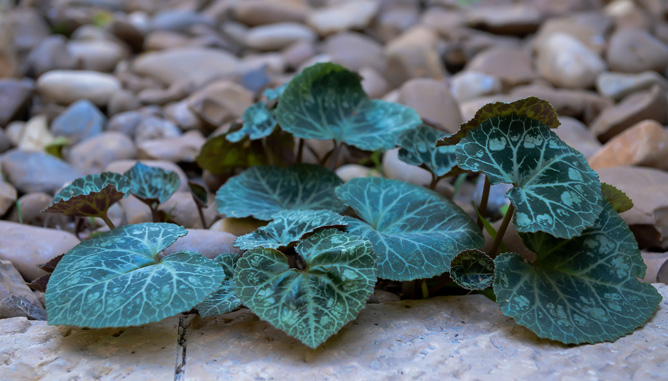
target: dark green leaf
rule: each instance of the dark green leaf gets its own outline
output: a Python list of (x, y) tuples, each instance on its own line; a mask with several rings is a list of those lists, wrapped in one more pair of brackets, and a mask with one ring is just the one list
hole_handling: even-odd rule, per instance
[(601, 183), (601, 188), (603, 196), (613, 207), (618, 213), (621, 213), (629, 210), (633, 208), (633, 203), (631, 199), (622, 191), (615, 187), (609, 184), (605, 183)]
[(202, 317), (215, 316), (221, 315), (232, 311), (238, 308), (241, 304), (241, 300), (238, 298), (234, 289), (233, 275), (236, 264), (240, 257), (235, 253), (228, 253), (217, 256), (214, 260), (215, 263), (219, 264), (225, 273), (225, 279), (220, 287), (217, 291), (210, 295), (201, 303), (195, 307)]
[(263, 165), (269, 163), (261, 140), (252, 140), (244, 139), (236, 143), (231, 142), (227, 140), (225, 133), (208, 139), (202, 147), (199, 154), (196, 159), (197, 164), (203, 169), (207, 170), (213, 174), (221, 174), (239, 168), (247, 168), (256, 165)]
[(180, 252), (158, 259), (158, 253), (168, 247), (178, 238), (187, 234), (186, 229), (177, 225), (145, 223), (123, 226), (101, 234), (76, 246), (64, 256), (51, 276), (45, 296), (49, 325), (70, 325), (95, 328), (133, 326), (161, 320), (192, 308), (218, 289), (224, 279), (224, 272), (220, 266), (200, 254), (191, 252)]
[(237, 294), (244, 304), (260, 317), (310, 347), (315, 348), (341, 329), (346, 323), (354, 319), (372, 292), (376, 281), (375, 256), (370, 243), (357, 237), (332, 229), (324, 229), (317, 232), (302, 241), (296, 246), (296, 250), (307, 263), (306, 269), (302, 270), (289, 267), (287, 257), (279, 251), (259, 248), (248, 251), (238, 262), (235, 274), (235, 285)]
[(652, 285), (638, 282), (638, 277), (643, 277), (646, 269), (634, 238), (626, 224), (606, 201), (601, 201), (603, 211), (595, 226), (588, 229), (580, 236), (569, 240), (556, 238), (544, 233), (520, 234), (526, 246), (537, 254), (536, 262), (531, 264), (515, 253), (505, 253), (496, 258), (494, 289), (498, 303), (506, 316), (513, 317), (519, 324), (527, 327), (541, 337), (560, 341), (564, 343), (595, 343), (615, 340), (632, 332), (650, 319), (656, 310), (661, 297)]
[(455, 146), (445, 146), (435, 147), (436, 141), (445, 136), (445, 133), (423, 124), (419, 126), (414, 130), (408, 130), (401, 133), (398, 138), (396, 144), (401, 148), (398, 155), (399, 159), (409, 164), (418, 166), (423, 165), (435, 175), (439, 177), (447, 174), (456, 166)]
[(243, 127), (239, 130), (230, 133), (226, 135), (226, 139), (231, 142), (235, 143), (247, 136), (252, 140), (256, 140), (271, 135), (277, 124), (277, 122), (273, 114), (268, 108), (265, 102), (258, 102), (246, 109), (242, 117), (243, 123)]
[(228, 217), (247, 217), (252, 216), (261, 220), (271, 220), (275, 214), (283, 210), (329, 209), (338, 212), (344, 211), (345, 207), (336, 197), (333, 189), (342, 183), (336, 174), (320, 166), (305, 164), (284, 168), (273, 166), (256, 166), (248, 169), (241, 174), (231, 178), (217, 192), (216, 199), (219, 212)]
[(173, 171), (165, 170), (161, 168), (147, 166), (138, 161), (132, 168), (125, 172), (125, 176), (131, 180), (132, 186), (131, 193), (138, 198), (148, 204), (159, 203), (163, 203), (173, 195), (180, 186), (180, 180), (178, 174)]
[(494, 261), (486, 254), (482, 250), (470, 249), (461, 252), (456, 255), (451, 262), (450, 267), (451, 278), (460, 286), (469, 290), (482, 290), (491, 286), (494, 278)]
[(62, 160), (63, 158), (63, 154), (62, 152), (63, 148), (70, 145), (70, 140), (63, 136), (58, 136), (44, 147), (45, 152), (49, 154)]
[(104, 173), (90, 175), (77, 179), (57, 193), (49, 206), (43, 211), (49, 213), (60, 213), (68, 216), (83, 217), (100, 217), (105, 215), (110, 206), (127, 196), (131, 187), (130, 180), (126, 177), (120, 174), (111, 172), (102, 172)]
[(208, 204), (208, 193), (206, 189), (201, 185), (191, 181), (187, 182), (194, 200), (198, 205), (205, 208)]
[(307, 68), (293, 78), (283, 93), (276, 111), (276, 116), (282, 129), (302, 138), (324, 140), (334, 140), (338, 143), (345, 143), (367, 151), (393, 148), (397, 136), (403, 131), (414, 128), (421, 123), (420, 117), (413, 109), (399, 104), (369, 99), (362, 88), (359, 75), (333, 63), (320, 63)]
[(472, 219), (462, 210), (451, 201), (437, 193), (419, 186), (395, 180), (368, 177), (353, 179), (336, 189), (337, 196), (353, 209), (363, 221), (347, 216), (346, 221), (350, 224), (346, 230), (372, 242), (375, 251), (378, 256), (379, 278), (403, 281), (431, 277), (449, 271), (452, 258), (459, 252), (468, 248), (480, 248), (483, 243), (483, 236)]

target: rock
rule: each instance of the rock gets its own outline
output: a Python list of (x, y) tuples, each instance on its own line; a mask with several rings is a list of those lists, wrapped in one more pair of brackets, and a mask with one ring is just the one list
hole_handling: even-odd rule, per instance
[(44, 321), (29, 321), (24, 318), (16, 318), (0, 320), (0, 356), (4, 359), (3, 377), (14, 380), (35, 380), (44, 378), (63, 379), (71, 378), (72, 372), (92, 378), (118, 377), (157, 379), (170, 379), (174, 377), (175, 359), (177, 354), (179, 335), (179, 317), (171, 317), (162, 321), (136, 327), (96, 329), (91, 329), (60, 326), (50, 326)]
[[(159, 211), (163, 212), (172, 221), (187, 228), (199, 229), (203, 229), (202, 224), (196, 204), (192, 197), (190, 190), (183, 192), (176, 192), (166, 201), (159, 206)], [(204, 208), (203, 212), (206, 224), (205, 229), (219, 216), (215, 204), (215, 196), (209, 195), (210, 202), (208, 207)]]
[(625, 98), (618, 104), (613, 107), (605, 109), (594, 121), (590, 127), (591, 131), (596, 135), (599, 140), (605, 142), (634, 124), (646, 119), (651, 119), (663, 124), (668, 123), (668, 113), (666, 109), (667, 96), (665, 90), (658, 86), (654, 86), (651, 90), (634, 93)]
[(531, 59), (525, 51), (520, 48), (502, 47), (494, 47), (483, 51), (476, 55), (466, 66), (466, 71), (476, 71), (488, 74), (500, 79), (505, 89), (509, 89), (516, 86), (530, 82), (535, 78), (535, 73), (532, 67)]
[(32, 84), (26, 81), (22, 81), (11, 79), (0, 79), (0, 126), (4, 126), (11, 121), (15, 119), (24, 112), (29, 104), (33, 90)]
[(57, 70), (72, 70), (77, 68), (77, 60), (71, 55), (67, 49), (67, 39), (61, 35), (53, 35), (43, 40), (38, 46), (33, 49), (27, 59), (28, 73), (37, 78), (48, 71)]
[(42, 41), (50, 35), (50, 28), (40, 13), (36, 8), (28, 7), (18, 7), (9, 14), (9, 21), (14, 39), (13, 43), (19, 54), (26, 54)]
[(668, 278), (664, 279), (659, 279), (659, 275), (662, 268), (668, 261), (668, 252), (664, 253), (649, 252), (643, 251), (641, 253), (644, 261), (647, 267), (646, 271), (645, 276), (641, 281), (648, 283), (656, 283), (656, 282), (665, 284)]
[(665, 90), (668, 90), (668, 81), (661, 75), (653, 71), (640, 72), (642, 73), (632, 74), (609, 72), (603, 72), (597, 77), (596, 84), (597, 89), (600, 94), (606, 97), (618, 100), (632, 93), (642, 90), (648, 89), (655, 85), (659, 86)]
[(351, 70), (358, 71), (364, 67), (369, 67), (380, 73), (384, 73), (386, 64), (382, 46), (371, 38), (361, 34), (353, 32), (345, 32), (327, 38), (323, 43), (322, 48), (322, 52), (330, 57), (331, 61), (343, 65)]
[(559, 120), (562, 124), (555, 130), (553, 130), (565, 143), (574, 148), (583, 154), (585, 158), (591, 158), (601, 147), (601, 143), (594, 137), (586, 126), (576, 119), (566, 116), (560, 116)]
[(554, 33), (545, 39), (544, 43), (538, 47), (537, 60), (537, 67), (538, 73), (558, 87), (571, 88), (587, 88), (592, 87), (595, 83), (596, 77), (605, 70), (605, 63), (598, 55), (574, 37), (564, 33)]
[(18, 208), (14, 208), (7, 219), (7, 221), (18, 222), (29, 225), (48, 228), (60, 228), (65, 227), (68, 223), (69, 218), (61, 214), (49, 213), (42, 213), (42, 211), (49, 206), (54, 197), (42, 192), (31, 192), (22, 196), (17, 200), (21, 207), (21, 215), (19, 216)]
[(80, 99), (86, 99), (98, 106), (105, 106), (113, 94), (121, 88), (120, 82), (114, 77), (107, 74), (90, 71), (77, 71), (55, 70), (46, 73), (39, 77), (36, 84), (37, 91), (47, 99), (61, 104), (68, 105)]
[(497, 6), (484, 6), (474, 7), (468, 10), (466, 15), (469, 26), (482, 29), (492, 33), (499, 34), (525, 35), (536, 31), (542, 22), (543, 17), (536, 7), (530, 4), (520, 4)]
[(55, 139), (49, 131), (47, 123), (47, 119), (45, 115), (37, 115), (32, 118), (23, 126), (17, 148), (28, 151), (41, 151), (50, 143)]
[(101, 133), (104, 128), (106, 122), (106, 118), (95, 105), (86, 99), (82, 99), (74, 103), (54, 120), (51, 126), (51, 132), (56, 136), (62, 136), (67, 138), (71, 144), (75, 144), (84, 141)]
[(0, 259), (11, 261), (14, 266), (26, 280), (31, 281), (47, 273), (36, 266), (50, 260), (61, 254), (65, 253), (81, 242), (73, 234), (63, 231), (36, 227), (4, 221), (0, 221)]
[(233, 235), (236, 237), (250, 233), (267, 224), (266, 221), (261, 221), (250, 217), (248, 218), (238, 218), (226, 217), (217, 221), (210, 226), (209, 230), (225, 232)]
[(124, 112), (131, 111), (135, 110), (141, 107), (141, 103), (137, 98), (131, 91), (125, 90), (119, 90), (114, 93), (109, 100), (107, 108), (108, 115), (113, 116)]
[(256, 26), (288, 22), (303, 23), (310, 13), (312, 9), (304, 3), (300, 2), (261, 0), (245, 0), (237, 2), (231, 6), (233, 15), (235, 20), (250, 26)]
[(148, 206), (133, 195), (129, 195), (129, 196), (119, 201), (118, 205), (119, 205), (122, 211), (126, 218), (128, 224), (136, 224), (140, 223), (153, 222), (152, 217), (152, 212)]
[(668, 173), (660, 170), (638, 167), (611, 167), (597, 170), (601, 182), (609, 183), (626, 193), (634, 203), (634, 208), (620, 215), (627, 223), (633, 232), (641, 248), (653, 248), (668, 249), (668, 200), (665, 196), (668, 192)]
[(317, 38), (315, 33), (309, 28), (301, 24), (288, 22), (283, 22), (270, 25), (259, 26), (249, 29), (244, 40), (245, 45), (251, 48), (259, 50), (271, 50), (280, 49), (298, 41), (313, 41)]
[(458, 106), (457, 102), (446, 84), (442, 81), (430, 79), (414, 79), (405, 83), (400, 89), (398, 103), (414, 108), (421, 117), (436, 125), (444, 131), (451, 133), (457, 132), (461, 123), (463, 122)]
[(493, 76), (481, 72), (471, 71), (463, 71), (453, 76), (451, 80), (451, 91), (458, 102), (460, 102), (487, 95), (495, 94), (501, 92), (501, 83), (499, 79)]
[(369, 304), (375, 304), (386, 303), (399, 302), (401, 298), (397, 294), (379, 289), (375, 289), (373, 293), (366, 302)]
[(159, 109), (155, 107), (145, 107), (140, 109), (121, 113), (113, 116), (107, 125), (107, 131), (115, 131), (123, 133), (134, 138), (137, 132), (137, 128), (143, 119), (149, 117), (156, 117), (160, 115)]
[(184, 100), (179, 102), (171, 103), (165, 107), (164, 112), (166, 119), (174, 123), (182, 130), (202, 129), (202, 122), (192, 110), (188, 106), (188, 100)]
[(357, 178), (373, 176), (373, 177), (377, 177), (380, 175), (374, 169), (357, 164), (345, 164), (334, 171), (345, 183), (352, 179)]
[[(268, 65), (264, 64), (260, 67), (248, 71), (241, 77), (240, 83), (243, 87), (249, 90), (255, 94), (259, 94), (262, 90), (268, 87), (271, 83), (271, 79), (268, 73)], [(281, 56), (279, 60), (284, 60)]]
[(438, 38), (435, 32), (427, 27), (417, 26), (408, 30), (386, 45), (384, 52), (387, 60), (385, 75), (389, 82), (391, 87), (397, 87), (408, 80), (414, 78), (425, 77), (440, 80), (446, 76), (446, 72), (437, 50)]
[(145, 53), (133, 61), (132, 70), (137, 73), (155, 79), (168, 87), (177, 77), (180, 81), (191, 83), (195, 86), (200, 86), (214, 79), (232, 77), (238, 73), (239, 60), (231, 54), (221, 50), (195, 47), (172, 48), (165, 51)]
[(199, 24), (214, 26), (213, 20), (204, 14), (203, 14), (188, 10), (172, 9), (167, 9), (159, 12), (153, 17), (152, 24), (153, 29), (158, 30), (181, 31), (186, 31), (192, 27)]
[(594, 120), (603, 110), (613, 105), (613, 102), (608, 99), (602, 97), (592, 91), (576, 89), (557, 89), (547, 86), (539, 85), (516, 86), (510, 93), (512, 97), (519, 99), (534, 96), (549, 101), (556, 110), (559, 115), (568, 116), (582, 120), (587, 124)]
[(241, 251), (233, 246), (236, 239), (234, 235), (225, 232), (199, 229), (188, 229), (188, 234), (180, 238), (173, 244), (163, 251), (160, 255), (163, 256), (186, 250), (198, 252), (208, 258), (212, 259), (221, 254), (226, 253), (241, 253)]
[(190, 190), (187, 184), (188, 179), (184, 171), (179, 166), (174, 163), (166, 161), (146, 160), (120, 160), (111, 163), (106, 166), (105, 171), (109, 171), (123, 174), (138, 162), (148, 166), (157, 167), (170, 171), (174, 171), (179, 175), (180, 185), (177, 191), (185, 192)]
[(76, 169), (84, 174), (94, 174), (103, 172), (107, 165), (115, 161), (134, 159), (137, 155), (137, 151), (131, 139), (122, 133), (113, 132), (105, 132), (77, 144), (72, 147), (66, 155), (67, 161)]
[(159, 30), (151, 32), (145, 39), (143, 46), (143, 51), (156, 51), (187, 47), (192, 44), (192, 39), (180, 33)]
[(157, 117), (150, 116), (142, 119), (137, 126), (135, 133), (135, 142), (139, 144), (146, 141), (158, 139), (171, 138), (180, 136), (181, 132), (175, 124), (165, 119)]
[(139, 92), (137, 95), (139, 102), (146, 105), (162, 105), (181, 100), (187, 96), (192, 91), (192, 87), (188, 82), (176, 81), (166, 89), (160, 88), (147, 88)]
[(45, 311), (38, 298), (28, 287), (19, 273), (14, 267), (10, 261), (0, 260), (0, 319), (19, 317), (23, 317), (36, 320), (46, 320), (47, 316)]
[(141, 51), (144, 41), (144, 31), (132, 23), (129, 17), (128, 18), (118, 15), (111, 22), (107, 27), (108, 32), (112, 34), (115, 37), (127, 44), (133, 51), (137, 52)]
[(161, 160), (175, 162), (194, 162), (201, 148), (204, 144), (206, 140), (200, 131), (194, 130), (177, 137), (144, 141), (138, 144), (137, 149), (137, 157), (142, 160)]
[(210, 84), (193, 94), (188, 99), (188, 105), (191, 110), (203, 120), (210, 125), (216, 127), (240, 117), (247, 107), (251, 106), (253, 102), (253, 93), (241, 86), (231, 81), (222, 80)]
[(0, 180), (0, 218), (14, 205), (17, 198), (17, 192), (15, 188), (11, 185), (5, 182)]
[(1, 169), (10, 183), (16, 187), (18, 191), (25, 193), (33, 191), (43, 192), (54, 194), (65, 184), (74, 180), (82, 175), (81, 173), (66, 163), (44, 152), (36, 152), (17, 150), (12, 150), (4, 155), (0, 164)]
[(364, 90), (370, 98), (380, 98), (385, 95), (388, 89), (388, 84), (385, 78), (380, 74), (373, 69), (365, 67), (359, 70), (359, 74), (362, 78), (362, 86)]
[[(432, 177), (430, 172), (420, 167), (408, 164), (400, 160), (398, 156), (399, 148), (395, 148), (387, 151), (383, 154), (382, 161), (382, 169), (384, 174), (387, 178), (394, 179), (426, 187), (431, 183)], [(440, 193), (446, 195), (451, 196), (453, 192), (452, 186), (446, 181), (440, 181), (435, 189)]]
[(664, 170), (668, 170), (668, 163), (666, 159), (668, 156), (668, 130), (654, 120), (646, 120), (635, 124), (611, 139), (593, 156), (589, 159), (589, 163), (592, 168), (596, 169), (619, 166), (645, 166)]
[(84, 41), (70, 41), (67, 45), (67, 50), (72, 57), (77, 61), (82, 69), (101, 72), (111, 72), (119, 62), (129, 56), (128, 50), (118, 43), (107, 40), (86, 40)]
[(12, 143), (11, 141), (5, 132), (4, 129), (0, 128), (0, 153), (2, 153), (8, 150), (12, 147)]
[(293, 69), (298, 67), (311, 58), (315, 56), (318, 52), (316, 49), (315, 44), (310, 41), (302, 40), (294, 43), (286, 47), (281, 53), (284, 61), (288, 67)]
[(612, 24), (609, 18), (597, 12), (574, 14), (567, 17), (555, 18), (547, 20), (542, 24), (532, 44), (536, 49), (545, 44), (545, 42), (551, 35), (559, 33), (565, 33), (577, 39), (593, 52), (597, 54), (602, 54), (605, 48), (606, 36)]
[(420, 14), (422, 11), (417, 3), (411, 2), (400, 2), (393, 4), (388, 4), (383, 7), (381, 2), (381, 10), (371, 25), (371, 29), (368, 33), (383, 42), (388, 42), (395, 38), (410, 28), (420, 24)]
[[(316, 350), (311, 349), (260, 319), (249, 310), (243, 309), (220, 316), (206, 318), (194, 317), (187, 331), (186, 372), (191, 379), (253, 379), (289, 372), (294, 379), (454, 379), (458, 378), (477, 379), (551, 379), (555, 374), (574, 379), (594, 378), (599, 379), (649, 379), (665, 372), (665, 358), (668, 354), (663, 337), (668, 320), (668, 305), (665, 300), (652, 320), (641, 329), (612, 343), (578, 346), (567, 346), (541, 338), (502, 314), (497, 304), (480, 295), (438, 297), (425, 300), (407, 300), (399, 302), (367, 305), (358, 317)], [(660, 284), (655, 284), (664, 299), (668, 298), (668, 288)]]
[(609, 65), (611, 70), (616, 71), (630, 73), (638, 73), (644, 71), (651, 70), (663, 72), (668, 65), (668, 46), (655, 38), (645, 31), (632, 28), (625, 28), (616, 31), (610, 38), (606, 56)]
[(329, 7), (320, 8), (312, 12), (306, 22), (321, 35), (327, 35), (351, 29), (363, 29), (368, 26), (378, 11), (378, 2), (371, 0), (357, 0), (359, 1), (341, 2)]
[(651, 17), (632, 0), (615, 0), (607, 4), (603, 11), (604, 14), (614, 19), (615, 29), (618, 30), (629, 28), (644, 29), (649, 29), (651, 20)]

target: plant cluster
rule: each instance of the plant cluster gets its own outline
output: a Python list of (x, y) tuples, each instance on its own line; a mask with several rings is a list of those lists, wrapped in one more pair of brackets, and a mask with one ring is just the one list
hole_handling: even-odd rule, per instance
[[(178, 188), (178, 176), (139, 164), (124, 175), (108, 173), (86, 176), (60, 191), (47, 211), (104, 218), (113, 230), (86, 240), (65, 254), (48, 281), (46, 300), (49, 323), (87, 327), (115, 327), (144, 324), (195, 308), (203, 316), (224, 314), (244, 304), (262, 319), (314, 349), (356, 317), (372, 293), (377, 280), (420, 281), (449, 272), (454, 283), (467, 290), (480, 290), (495, 298), (502, 312), (541, 337), (568, 343), (593, 343), (616, 340), (646, 323), (656, 310), (662, 296), (650, 285), (637, 281), (646, 272), (636, 241), (618, 213), (633, 206), (625, 195), (611, 186), (601, 183), (582, 155), (559, 139), (552, 129), (559, 126), (557, 114), (548, 102), (535, 98), (485, 105), (459, 132), (450, 136), (424, 123), (412, 108), (367, 97), (357, 74), (330, 62), (308, 67), (285, 86), (265, 93), (267, 101), (248, 107), (240, 122), (225, 133), (207, 140), (197, 159), (199, 166), (215, 174), (237, 172), (215, 193), (218, 212), (229, 217), (251, 217), (268, 223), (252, 233), (238, 237), (235, 244), (244, 254), (222, 253), (212, 260), (193, 252), (181, 252), (161, 257), (159, 253), (188, 232), (183, 227), (166, 223), (146, 223), (113, 228), (105, 214), (109, 206), (131, 192), (154, 210)], [(485, 190), (480, 204), (478, 224), (452, 201), (431, 189), (380, 177), (355, 178), (344, 184), (334, 171), (343, 144), (367, 152), (381, 152), (400, 146), (399, 159), (432, 172), (432, 189), (443, 178), (470, 173), (485, 174)], [(490, 185), (500, 183), (513, 184), (508, 196), (511, 202), (497, 233), (484, 218)], [(332, 140), (335, 148), (316, 164), (301, 164), (305, 139)], [(502, 237), (512, 221), (526, 247), (536, 255), (529, 259), (503, 249)], [(483, 253), (483, 224), (495, 239), (491, 249)], [(192, 190), (202, 206), (206, 203), (206, 191), (193, 185)]]

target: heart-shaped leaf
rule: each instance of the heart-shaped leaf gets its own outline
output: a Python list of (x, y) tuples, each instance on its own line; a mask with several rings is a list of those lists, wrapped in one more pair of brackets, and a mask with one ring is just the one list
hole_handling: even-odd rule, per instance
[(409, 107), (379, 100), (371, 100), (363, 90), (359, 75), (333, 63), (319, 63), (305, 69), (291, 80), (282, 95), (276, 111), (276, 116), (282, 129), (302, 138), (324, 140), (333, 140), (339, 143), (345, 143), (368, 151), (393, 149), (396, 138), (402, 131), (415, 128), (422, 122), (419, 115)]
[(305, 235), (323, 227), (338, 227), (347, 225), (342, 216), (334, 212), (327, 210), (287, 210), (276, 213), (272, 222), (265, 226), (258, 229), (251, 233), (238, 237), (235, 242), (235, 246), (243, 250), (247, 250), (259, 247), (276, 249), (288, 246), (293, 243), (298, 241)]
[(226, 135), (226, 139), (231, 142), (235, 143), (247, 136), (252, 140), (256, 140), (271, 135), (277, 125), (277, 122), (273, 114), (268, 108), (265, 102), (259, 102), (247, 108), (242, 116), (243, 124), (242, 128)]
[(110, 206), (126, 197), (131, 188), (130, 180), (126, 177), (120, 174), (111, 172), (102, 172), (104, 173), (88, 175), (75, 180), (69, 185), (65, 187), (56, 194), (52, 202), (44, 211), (48, 213), (60, 213), (68, 216), (79, 217), (98, 217), (105, 216)]
[(341, 213), (346, 207), (335, 197), (334, 188), (343, 182), (336, 174), (320, 166), (305, 164), (300, 164), (285, 168), (273, 166), (256, 166), (248, 169), (239, 175), (231, 178), (218, 190), (216, 197), (218, 211), (228, 217), (247, 217), (252, 216), (261, 220), (271, 220), (276, 213), (285, 210), (329, 209)]
[(227, 140), (227, 134), (223, 134), (208, 139), (202, 147), (196, 159), (197, 164), (203, 169), (207, 170), (213, 174), (221, 174), (239, 168), (246, 168), (257, 165), (269, 164), (262, 142), (258, 140), (244, 140), (234, 143)]
[(423, 165), (431, 172), (438, 177), (446, 175), (455, 167), (456, 163), (455, 146), (443, 146), (435, 147), (436, 141), (447, 135), (445, 133), (423, 124), (419, 126), (414, 130), (408, 130), (401, 133), (397, 139), (396, 144), (401, 148), (398, 155), (399, 159), (409, 164), (419, 166)]
[(173, 171), (165, 170), (161, 168), (148, 166), (138, 162), (123, 175), (130, 179), (132, 184), (131, 193), (144, 202), (150, 205), (157, 203), (163, 203), (173, 195), (180, 186), (180, 180), (178, 174)]
[(172, 244), (176, 239), (187, 234), (186, 229), (177, 225), (146, 223), (120, 227), (100, 234), (76, 246), (65, 255), (51, 275), (45, 297), (49, 324), (97, 328), (133, 326), (158, 321), (181, 312), (189, 310), (219, 288), (225, 277), (223, 269), (217, 264), (198, 253), (190, 252), (180, 252), (158, 259), (158, 253)]
[(643, 277), (646, 269), (632, 233), (610, 204), (601, 200), (603, 210), (595, 226), (588, 229), (580, 236), (569, 240), (556, 238), (544, 233), (521, 234), (524, 244), (538, 255), (533, 265), (514, 253), (505, 253), (496, 258), (494, 288), (498, 303), (506, 316), (513, 317), (518, 324), (525, 326), (541, 337), (560, 341), (564, 343), (595, 343), (615, 340), (632, 332), (650, 319), (662, 298), (653, 286), (638, 281), (638, 277)]
[(341, 200), (353, 208), (362, 221), (355, 218), (345, 217), (349, 225), (346, 230), (371, 242), (378, 257), (379, 278), (403, 281), (432, 277), (449, 271), (452, 258), (462, 250), (470, 248), (480, 248), (483, 243), (483, 236), (472, 219), (454, 203), (437, 193), (419, 186), (395, 180), (368, 177), (353, 179), (336, 189), (336, 193)]
[(237, 296), (234, 287), (233, 276), (237, 261), (240, 257), (235, 253), (228, 253), (217, 256), (213, 261), (221, 266), (225, 274), (225, 279), (220, 287), (217, 291), (210, 295), (201, 303), (195, 307), (202, 317), (217, 316), (230, 312), (236, 309), (241, 305), (241, 301)]
[(456, 255), (451, 262), (450, 267), (450, 275), (457, 285), (469, 290), (482, 290), (491, 286), (494, 278), (494, 261), (486, 254), (482, 250), (470, 249), (461, 252)]
[[(549, 103), (533, 99), (534, 108), (511, 107), (516, 103), (525, 104), (527, 100), (522, 100), (506, 106), (512, 109), (527, 112), (523, 114), (514, 113), (506, 114), (507, 108), (501, 107), (504, 116), (490, 116), (486, 119), (473, 118), (481, 123), (471, 128), (456, 146), (457, 163), (461, 169), (484, 173), (489, 177), (491, 184), (506, 183), (515, 185), (507, 194), (515, 208), (514, 223), (519, 232), (533, 232), (542, 231), (561, 238), (572, 238), (594, 224), (601, 210), (601, 186), (596, 173), (590, 168), (582, 154), (565, 144), (542, 120), (552, 120), (546, 115)], [(469, 123), (462, 128), (469, 128)]]
[(244, 304), (264, 320), (310, 347), (315, 348), (341, 329), (347, 323), (355, 318), (372, 292), (376, 281), (375, 256), (370, 243), (357, 237), (332, 229), (325, 229), (317, 232), (302, 241), (296, 246), (296, 250), (306, 262), (306, 269), (300, 270), (289, 266), (287, 257), (279, 251), (259, 248), (248, 251), (237, 263), (234, 280), (237, 294)]
[(633, 203), (631, 199), (622, 191), (615, 187), (609, 184), (605, 183), (601, 183), (601, 188), (603, 196), (613, 207), (618, 213), (621, 213), (629, 210), (633, 208)]

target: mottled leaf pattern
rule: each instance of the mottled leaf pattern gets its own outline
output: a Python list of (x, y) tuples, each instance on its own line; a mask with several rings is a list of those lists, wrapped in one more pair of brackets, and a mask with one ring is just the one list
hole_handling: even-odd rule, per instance
[(632, 332), (650, 319), (662, 298), (653, 286), (638, 281), (638, 277), (643, 277), (646, 269), (634, 238), (626, 224), (606, 201), (601, 201), (603, 210), (595, 226), (588, 229), (580, 236), (569, 240), (555, 238), (545, 233), (520, 234), (529, 249), (537, 253), (536, 263), (531, 264), (515, 253), (505, 253), (496, 258), (494, 289), (498, 303), (506, 316), (513, 317), (518, 324), (525, 326), (541, 337), (574, 344), (613, 341)]
[(291, 80), (283, 93), (276, 111), (276, 116), (282, 129), (302, 138), (324, 140), (334, 140), (338, 143), (345, 143), (367, 151), (393, 149), (396, 138), (402, 131), (415, 128), (422, 122), (419, 115), (411, 108), (398, 104), (368, 98), (361, 85), (360, 77), (355, 73), (333, 63), (319, 63), (305, 69)]
[(131, 193), (138, 198), (143, 201), (150, 204), (156, 202), (162, 203), (169, 199), (174, 192), (180, 187), (180, 180), (178, 174), (173, 171), (165, 170), (161, 168), (148, 166), (138, 162), (131, 168), (125, 172), (125, 176), (131, 180), (132, 184)]
[(263, 94), (264, 94), (268, 101), (272, 101), (277, 99), (281, 96), (288, 84), (289, 83), (286, 83), (274, 89), (270, 88), (264, 90)]
[(130, 180), (121, 174), (110, 172), (102, 172), (104, 173), (88, 175), (75, 180), (69, 185), (65, 187), (57, 193), (49, 206), (43, 211), (49, 213), (60, 213), (68, 216), (81, 217), (97, 217), (104, 216), (111, 205), (126, 197), (131, 187)]
[(271, 220), (275, 214), (283, 210), (327, 209), (339, 212), (343, 211), (346, 207), (335, 197), (334, 188), (342, 183), (338, 176), (325, 168), (315, 165), (301, 164), (286, 168), (271, 166), (256, 166), (248, 169), (239, 175), (231, 178), (217, 192), (216, 199), (219, 212), (228, 217), (247, 217), (252, 216), (261, 220)]
[(247, 136), (252, 140), (256, 140), (271, 135), (277, 125), (277, 122), (273, 114), (268, 108), (265, 102), (259, 102), (247, 108), (242, 116), (243, 123), (243, 127), (239, 130), (230, 133), (226, 135), (226, 139), (231, 142), (237, 142)]
[(409, 164), (419, 166), (423, 165), (436, 176), (443, 176), (450, 172), (456, 164), (455, 146), (445, 146), (435, 147), (436, 141), (447, 134), (423, 124), (417, 127), (416, 130), (408, 130), (403, 132), (397, 139), (396, 144), (401, 148), (399, 151), (399, 159)]
[(601, 183), (601, 188), (603, 196), (613, 207), (618, 213), (621, 213), (629, 210), (633, 208), (633, 203), (631, 199), (622, 191), (615, 187), (609, 184), (605, 183)]
[(181, 252), (169, 255), (159, 260), (158, 253), (168, 247), (178, 238), (187, 234), (186, 229), (177, 225), (147, 223), (124, 226), (101, 234), (76, 246), (65, 255), (51, 275), (45, 296), (49, 325), (69, 325), (95, 328), (133, 326), (161, 320), (192, 308), (217, 289), (224, 279), (224, 271), (220, 266), (200, 254), (191, 252)]
[(305, 270), (290, 268), (287, 257), (277, 250), (257, 248), (249, 251), (238, 261), (234, 279), (237, 294), (244, 304), (264, 320), (310, 347), (315, 348), (341, 329), (347, 323), (355, 318), (373, 291), (376, 280), (375, 255), (369, 242), (334, 229), (325, 229), (317, 232), (302, 241), (296, 246), (296, 250), (306, 262), (307, 266)]
[(362, 221), (355, 218), (345, 217), (349, 225), (346, 230), (372, 242), (375, 251), (378, 256), (379, 278), (404, 281), (431, 277), (449, 271), (452, 258), (460, 251), (470, 248), (481, 248), (484, 238), (472, 219), (462, 210), (452, 202), (437, 193), (415, 185), (395, 180), (368, 177), (353, 179), (336, 189), (338, 197), (353, 208)]
[(213, 261), (222, 267), (225, 274), (225, 279), (220, 287), (217, 291), (210, 295), (201, 303), (195, 307), (202, 317), (217, 316), (230, 312), (236, 309), (241, 305), (241, 301), (237, 296), (234, 287), (233, 277), (236, 264), (240, 257), (235, 253), (228, 253), (217, 256)]
[(342, 216), (334, 212), (327, 210), (287, 210), (276, 213), (272, 222), (265, 226), (260, 228), (249, 234), (244, 235), (237, 238), (234, 246), (243, 250), (247, 250), (259, 247), (276, 249), (287, 246), (298, 241), (305, 235), (323, 227), (334, 227), (347, 225)]
[(491, 286), (494, 278), (494, 263), (492, 259), (481, 250), (473, 249), (469, 249), (461, 252), (456, 255), (451, 262), (450, 267), (450, 273), (451, 277), (455, 282), (459, 286), (469, 290), (482, 290)]

